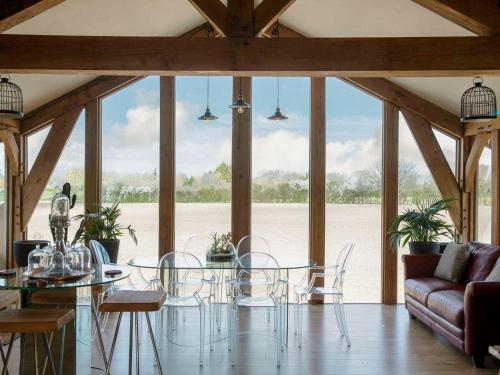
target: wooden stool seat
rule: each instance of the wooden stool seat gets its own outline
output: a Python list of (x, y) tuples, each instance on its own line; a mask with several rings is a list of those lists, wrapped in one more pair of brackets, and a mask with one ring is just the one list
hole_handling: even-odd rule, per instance
[(42, 333), (56, 331), (60, 329), (75, 319), (74, 310), (48, 309), (24, 309), (16, 310), (12, 309), (10, 310), (0, 311), (0, 332), (19, 333)]
[(105, 312), (150, 312), (159, 311), (162, 307), (166, 299), (166, 293), (163, 291), (141, 291), (117, 290), (104, 301), (100, 306), (100, 311)]
[(19, 298), (20, 296), (19, 291), (15, 290), (0, 290), (0, 310), (8, 307), (13, 304), (15, 304), (19, 302)]
[(76, 292), (74, 288), (62, 288), (60, 289), (52, 289), (40, 290), (33, 293), (31, 297), (31, 303), (38, 305), (46, 305), (69, 304), (74, 305), (76, 302)]

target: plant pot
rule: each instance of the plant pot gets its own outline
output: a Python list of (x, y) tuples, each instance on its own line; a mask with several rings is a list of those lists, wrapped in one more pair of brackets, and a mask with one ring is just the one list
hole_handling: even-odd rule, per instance
[(438, 242), (429, 242), (416, 241), (412, 242), (409, 242), (409, 246), (410, 254), (415, 255), (419, 254), (420, 255), (440, 254), (439, 253), (439, 252), (441, 244)]
[(15, 261), (17, 267), (28, 267), (28, 256), (30, 252), (36, 248), (36, 245), (40, 245), (41, 249), (42, 248), (49, 245), (51, 241), (43, 240), (15, 240), (13, 243), (13, 253)]
[(112, 263), (117, 263), (118, 259), (120, 241), (119, 239), (111, 240), (106, 240), (100, 239), (98, 240), (97, 240), (106, 250), (110, 259), (111, 264)]

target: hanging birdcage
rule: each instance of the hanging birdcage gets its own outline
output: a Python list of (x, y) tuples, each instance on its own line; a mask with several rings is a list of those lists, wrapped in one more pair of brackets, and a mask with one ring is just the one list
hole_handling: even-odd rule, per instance
[(10, 76), (7, 74), (0, 74), (0, 118), (18, 118), (18, 119), (23, 117), (23, 103), (22, 92), (20, 87), (10, 81)]
[(470, 88), (462, 95), (461, 104), (461, 122), (480, 121), (485, 121), (495, 119), (497, 115), (496, 97), (494, 91), (488, 87), (482, 85), (483, 81), (481, 77), (475, 77), (473, 81), (474, 86)]

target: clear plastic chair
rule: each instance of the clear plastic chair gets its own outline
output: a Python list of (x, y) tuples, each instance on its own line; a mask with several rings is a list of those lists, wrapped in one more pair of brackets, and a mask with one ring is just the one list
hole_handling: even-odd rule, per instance
[[(214, 316), (219, 332), (221, 328), (222, 298), (223, 292), (223, 270), (219, 269), (205, 269), (204, 280), (213, 279), (213, 288), (210, 288), (210, 293), (206, 289), (199, 292), (200, 296), (210, 304), (214, 303), (216, 307)], [(205, 258), (213, 243), (213, 238), (211, 233), (204, 233), (196, 234), (189, 237), (184, 247), (183, 252), (195, 255), (196, 256), (201, 259)], [(230, 244), (234, 248), (234, 245)]]
[(240, 239), (237, 245), (236, 249), (236, 253), (238, 257), (250, 252), (258, 252), (262, 253), (271, 254), (271, 248), (268, 241), (264, 237), (253, 235), (248, 235)]
[(228, 349), (233, 352), (232, 364), (234, 365), (234, 356), (236, 340), (237, 328), (236, 322), (239, 308), (263, 308), (272, 309), (278, 318), (277, 321), (277, 365), (280, 366), (281, 358), (281, 351), (283, 347), (284, 308), (286, 300), (286, 280), (280, 279), (280, 268), (276, 259), (267, 253), (255, 252), (250, 252), (241, 256), (237, 261), (233, 270), (233, 275), (231, 279), (226, 280), (227, 293), (230, 303), (228, 303), (228, 324), (229, 332)]
[[(349, 348), (351, 344), (348, 332), (343, 304), (343, 284), (348, 260), (354, 248), (354, 244), (348, 244), (340, 250), (335, 266), (315, 266), (311, 267), (307, 270), (299, 284), (294, 286), (294, 290), (296, 297), (295, 314), (295, 330), (298, 337), (298, 346), (302, 347), (302, 304), (307, 302), (308, 296), (315, 295), (332, 296), (334, 311), (338, 327), (342, 337), (344, 337)], [(323, 279), (324, 286), (316, 286), (318, 279)]]
[[(205, 279), (201, 262), (195, 255), (183, 252), (169, 252), (160, 259), (158, 265), (155, 279), (158, 283), (158, 289), (162, 289), (167, 293), (167, 297), (160, 314), (157, 327), (157, 331), (161, 336), (163, 321), (163, 313), (166, 307), (168, 313), (168, 309), (187, 308), (198, 308), (200, 315), (200, 321), (199, 362), (201, 367), (203, 365), (205, 328), (205, 305), (200, 294), (202, 289), (206, 284), (211, 289), (214, 281), (214, 278)], [(211, 317), (212, 313), (211, 305), (209, 305), (209, 323), (210, 346), (212, 349), (213, 341), (213, 326)], [(172, 329), (172, 314), (168, 314), (168, 330)]]

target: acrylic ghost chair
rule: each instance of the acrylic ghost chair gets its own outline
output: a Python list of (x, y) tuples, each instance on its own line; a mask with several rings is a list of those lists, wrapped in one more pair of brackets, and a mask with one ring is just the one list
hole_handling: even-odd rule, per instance
[[(306, 303), (308, 297), (314, 295), (331, 296), (333, 299), (333, 307), (338, 327), (342, 337), (344, 337), (349, 348), (351, 343), (347, 327), (343, 303), (343, 286), (346, 269), (349, 258), (354, 248), (354, 244), (348, 244), (340, 250), (335, 266), (315, 266), (311, 267), (307, 270), (299, 284), (294, 286), (294, 290), (296, 298), (295, 313), (295, 330), (298, 337), (298, 346), (302, 348), (302, 334), (303, 324), (302, 320), (303, 310), (302, 305)], [(317, 281), (322, 279), (325, 285), (329, 280), (331, 284), (320, 287), (316, 286)]]
[[(200, 296), (210, 304), (210, 309), (212, 308), (211, 304), (215, 304), (215, 307), (213, 317), (219, 331), (221, 330), (221, 317), (222, 307), (223, 285), (224, 278), (223, 275), (223, 269), (214, 269), (206, 268), (205, 273), (204, 280), (213, 279), (213, 288), (210, 288), (210, 292), (207, 292), (207, 288), (203, 288), (200, 292)], [(184, 247), (183, 252), (195, 255), (200, 259), (204, 259), (213, 245), (213, 234), (207, 232), (193, 235), (188, 238)], [(232, 243), (228, 244), (233, 248), (233, 253), (235, 253), (234, 247)]]
[[(214, 282), (214, 278), (204, 279), (205, 274), (200, 261), (197, 257), (192, 254), (181, 252), (169, 252), (160, 259), (157, 268), (156, 279), (157, 285), (156, 289), (160, 289), (165, 291), (167, 296), (159, 317), (157, 317), (157, 335), (161, 346), (164, 318), (163, 320), (164, 311), (167, 310), (167, 337), (173, 327), (171, 309), (186, 308), (198, 308), (200, 317), (199, 344), (199, 365), (203, 366), (205, 331), (205, 304), (200, 293), (205, 285), (212, 289)], [(212, 312), (211, 305), (209, 305), (209, 344), (211, 349), (213, 345), (213, 335)]]
[(228, 323), (229, 333), (228, 348), (232, 353), (232, 365), (235, 365), (235, 361), (237, 326), (238, 309), (242, 308), (264, 308), (273, 310), (277, 317), (277, 333), (276, 337), (277, 365), (280, 366), (281, 360), (281, 352), (283, 348), (284, 310), (286, 307), (286, 285), (287, 281), (280, 278), (280, 268), (276, 259), (267, 253), (254, 252), (250, 252), (239, 257), (233, 270), (233, 274), (231, 278), (226, 280), (227, 294), (229, 302), (228, 305)]

